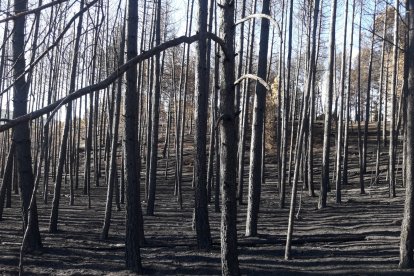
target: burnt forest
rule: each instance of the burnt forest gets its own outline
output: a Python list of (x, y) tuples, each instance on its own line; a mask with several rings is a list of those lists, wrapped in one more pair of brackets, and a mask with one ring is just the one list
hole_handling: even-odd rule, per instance
[(414, 0), (0, 0), (0, 275), (407, 275), (414, 275)]

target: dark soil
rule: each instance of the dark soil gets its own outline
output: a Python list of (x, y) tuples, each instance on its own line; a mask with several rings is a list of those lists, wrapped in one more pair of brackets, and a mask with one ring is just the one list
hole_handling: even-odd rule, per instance
[[(375, 140), (370, 141), (369, 165), (365, 179), (366, 194), (361, 196), (357, 183), (358, 179), (356, 139), (351, 140), (349, 186), (343, 187), (343, 204), (334, 204), (334, 190), (329, 193), (329, 207), (323, 210), (316, 210), (317, 198), (310, 198), (305, 191), (300, 192), (301, 204), (299, 218), (295, 224), (292, 260), (288, 261), (283, 259), (287, 225), (288, 209), (279, 210), (275, 163), (266, 165), (266, 181), (263, 185), (258, 237), (248, 238), (244, 236), (246, 204), (238, 208), (239, 261), (242, 273), (248, 275), (276, 274), (280, 275), (327, 274), (373, 275), (382, 274), (392, 275), (405, 273), (413, 275), (414, 270), (398, 270), (399, 238), (403, 207), (404, 190), (401, 186), (401, 170), (398, 171), (397, 198), (388, 198), (388, 186), (385, 173), (381, 174), (379, 185), (371, 186), (375, 157), (372, 152), (375, 148)], [(39, 254), (33, 254), (25, 256), (25, 273), (29, 275), (129, 275), (124, 268), (124, 205), (120, 212), (114, 211), (109, 240), (103, 241), (99, 239), (104, 215), (106, 187), (92, 187), (92, 207), (88, 209), (87, 198), (80, 189), (76, 191), (75, 206), (69, 206), (68, 190), (64, 189), (59, 212), (59, 234), (49, 234), (47, 230), (51, 206), (38, 201), (40, 227), (45, 251)], [(168, 180), (163, 180), (165, 162), (160, 161), (155, 212), (154, 217), (144, 216), (146, 241), (141, 253), (145, 273), (159, 275), (216, 275), (221, 273), (219, 228), (220, 224), (220, 214), (214, 212), (214, 202), (210, 206), (210, 221), (213, 239), (213, 249), (208, 252), (198, 252), (192, 224), (193, 192), (191, 186), (192, 166), (184, 166), (183, 205), (182, 211), (174, 197), (174, 183), (172, 166)], [(0, 272), (5, 275), (18, 273), (18, 257), (22, 234), (21, 212), (18, 194), (12, 197), (12, 208), (5, 209), (4, 220), (0, 222)], [(315, 162), (315, 187), (319, 189), (320, 147), (318, 146)], [(387, 162), (387, 154), (382, 154), (383, 170)], [(191, 155), (187, 155), (188, 161), (192, 160)]]

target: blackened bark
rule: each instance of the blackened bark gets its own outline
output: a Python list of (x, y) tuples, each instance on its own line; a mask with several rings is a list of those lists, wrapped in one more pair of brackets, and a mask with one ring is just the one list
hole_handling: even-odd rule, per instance
[(329, 53), (328, 78), (327, 97), (325, 105), (324, 131), (323, 144), (322, 171), (321, 189), (319, 199), (318, 208), (325, 208), (327, 199), (327, 192), (329, 184), (329, 163), (331, 134), (331, 122), (332, 112), (331, 112), (334, 84), (333, 82), (334, 78), (334, 69), (335, 47), (335, 34), (336, 18), (337, 0), (333, 0), (331, 10), (331, 27), (330, 32)]
[(195, 227), (197, 238), (197, 244), (199, 249), (209, 249), (211, 246), (211, 238), (207, 204), (207, 191), (206, 187), (207, 183), (207, 161), (206, 154), (207, 132), (208, 97), (209, 85), (205, 77), (209, 72), (207, 65), (207, 43), (206, 39), (208, 11), (208, 3), (204, 0), (199, 0), (198, 32), (200, 36), (197, 48), (197, 62), (195, 100), (195, 133), (194, 137), (195, 149), (194, 175), (195, 187)]
[[(142, 214), (140, 200), (140, 169), (137, 163), (137, 154), (139, 155), (138, 137), (137, 126), (138, 121), (137, 114), (138, 107), (137, 94), (137, 70), (136, 66), (132, 66), (126, 73), (127, 85), (124, 102), (124, 142), (125, 166), (124, 170), (126, 187), (126, 225), (125, 254), (126, 266), (130, 271), (141, 273), (142, 267), (140, 253), (140, 231), (137, 230), (142, 227)], [(127, 26), (128, 30), (127, 37), (127, 59), (129, 60), (137, 54), (137, 40), (138, 18), (138, 0), (129, 0), (128, 5), (128, 19)]]
[[(266, 101), (266, 88), (262, 85), (258, 84), (256, 87), (256, 91), (254, 99), (252, 126), (252, 131), (250, 155), (249, 187), (248, 206), (246, 224), (246, 236), (257, 236), (257, 224), (259, 211), (261, 188), (261, 178), (262, 174), (261, 170), (263, 134), (263, 126)], [(259, 50), (258, 77), (266, 80), (267, 72), (267, 56), (268, 50), (269, 28), (270, 22), (266, 19), (262, 19), (261, 26), (260, 43)], [(263, 1), (262, 14), (270, 15), (270, 1)]]
[[(16, 158), (18, 181), (20, 187), (22, 203), (24, 230), (27, 226), (29, 213), (31, 216), (30, 228), (26, 230), (28, 239), (26, 250), (31, 251), (37, 250), (42, 248), (42, 244), (39, 229), (37, 214), (37, 207), (35, 202), (29, 212), (29, 204), (31, 200), (34, 183), (34, 177), (32, 167), (31, 144), (30, 132), (29, 127), (29, 123), (25, 122), (14, 127), (13, 138), (13, 142), (16, 148)], [(14, 92), (14, 99), (13, 104), (14, 112), (13, 117), (16, 118), (27, 113), (28, 91), (28, 84), (23, 74), (25, 67), (24, 47), (25, 45), (25, 32), (26, 16), (19, 16), (14, 21), (14, 30), (12, 38), (13, 44), (13, 58)], [(26, 10), (28, 2), (27, 0), (14, 0), (14, 10), (16, 14)]]
[(414, 266), (413, 254), (414, 244), (414, 185), (413, 181), (414, 173), (414, 119), (412, 115), (414, 113), (414, 14), (413, 16), (414, 8), (414, 1), (407, 1), (406, 10), (407, 8), (407, 18), (409, 26), (409, 41), (407, 50), (405, 54), (405, 62), (408, 68), (407, 107), (407, 114), (412, 116), (407, 116), (407, 138), (406, 142), (407, 150), (406, 162), (407, 167), (406, 176), (406, 191), (404, 211), (404, 216), (402, 224), (400, 242), (400, 257), (399, 268), (410, 268)]
[(346, 97), (346, 104), (345, 111), (346, 113), (345, 118), (344, 147), (344, 151), (342, 181), (342, 185), (344, 186), (348, 184), (348, 152), (349, 130), (350, 108), (349, 104), (350, 102), (350, 95), (352, 64), (353, 42), (354, 27), (355, 15), (355, 0), (353, 0), (352, 9), (351, 32), (350, 39), (351, 37), (350, 45), (350, 49), (348, 65), (348, 81), (347, 85), (348, 89)]
[[(72, 110), (72, 101), (67, 106), (64, 126), (62, 138), (60, 147), (58, 163), (57, 171), (54, 189), (54, 194), (50, 219), (49, 226), (49, 233), (56, 233), (58, 230), (58, 216), (60, 200), (62, 181), (63, 171), (66, 158), (69, 130), (71, 124)], [(81, 15), (78, 22), (75, 43), (73, 51), (74, 51), (71, 67), (69, 95), (75, 91), (76, 78), (78, 63), (79, 48), (80, 40), (82, 29), (82, 23), (83, 15)], [(82, 0), (81, 3), (81, 10), (84, 5), (84, 1)]]
[(394, 30), (393, 68), (392, 84), (391, 99), (391, 115), (390, 132), (389, 155), (389, 197), (396, 197), (395, 185), (395, 181), (396, 151), (395, 153), (396, 137), (395, 125), (396, 117), (395, 119), (396, 107), (397, 80), (398, 60), (398, 43), (399, 21), (399, 0), (395, 0)]
[(341, 76), (340, 99), (340, 106), (338, 124), (337, 146), (336, 159), (336, 203), (341, 203), (341, 182), (342, 180), (341, 173), (342, 156), (343, 128), (344, 101), (346, 70), (346, 53), (347, 33), (348, 11), (348, 0), (346, 0), (345, 4), (344, 25), (345, 27), (343, 39), (343, 48), (341, 70)]
[(223, 57), (223, 64), (221, 72), (222, 79), (220, 98), (220, 144), (221, 142), (220, 161), (221, 191), (222, 195), (221, 226), (221, 253), (222, 275), (240, 275), (239, 268), (237, 246), (237, 238), (236, 217), (237, 213), (236, 190), (236, 175), (237, 145), (234, 141), (236, 140), (235, 95), (235, 91), (234, 82), (235, 78), (234, 41), (234, 1), (230, 0), (222, 0), (221, 24), (220, 29), (223, 34), (225, 43), (226, 50), (228, 55)]
[(370, 94), (372, 79), (372, 70), (373, 62), (374, 50), (375, 34), (376, 30), (375, 26), (376, 18), (377, 0), (375, 0), (374, 6), (373, 23), (372, 35), (371, 44), (370, 57), (368, 69), (367, 92), (366, 96), (365, 115), (364, 133), (363, 148), (363, 171), (365, 174), (366, 170), (367, 149), (368, 131), (368, 126), (370, 118), (370, 102), (371, 98)]
[[(149, 175), (148, 192), (148, 196), (147, 215), (154, 215), (154, 209), (156, 189), (157, 162), (158, 158), (158, 147), (159, 125), (159, 107), (160, 103), (161, 83), (161, 69), (160, 52), (155, 57), (155, 77), (153, 86), (154, 86), (151, 103), (152, 104), (151, 113), (152, 111), (151, 120), (151, 128), (150, 150)], [(156, 46), (159, 46), (161, 42), (161, 2), (162, 1), (158, 0), (157, 5), (157, 15), (155, 31), (155, 40)]]
[[(117, 168), (116, 164), (117, 152), (118, 137), (120, 116), (120, 110), (122, 98), (121, 99), (122, 91), (122, 77), (118, 80), (117, 87), (117, 91), (114, 99), (115, 103), (113, 118), (112, 129), (111, 147), (110, 151), (109, 172), (106, 205), (104, 223), (101, 235), (102, 239), (108, 239), (109, 228), (111, 220), (112, 208), (112, 201), (113, 195), (114, 185), (119, 185), (116, 183), (117, 173)], [(120, 49), (118, 61), (120, 65), (124, 63), (125, 39), (125, 21), (124, 24), (121, 35)]]

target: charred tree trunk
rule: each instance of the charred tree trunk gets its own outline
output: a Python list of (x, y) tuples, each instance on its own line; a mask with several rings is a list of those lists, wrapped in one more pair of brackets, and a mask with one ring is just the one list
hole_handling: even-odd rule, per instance
[(330, 32), (329, 53), (328, 76), (327, 98), (325, 104), (324, 132), (323, 141), (322, 171), (321, 187), (318, 206), (319, 209), (326, 207), (327, 195), (328, 188), (330, 179), (329, 178), (329, 172), (330, 168), (329, 164), (331, 133), (331, 120), (332, 114), (331, 110), (334, 86), (334, 66), (335, 50), (336, 18), (337, 0), (332, 0), (331, 13), (331, 27)]
[[(60, 146), (59, 157), (56, 177), (54, 190), (54, 194), (50, 219), (49, 226), (49, 233), (56, 233), (58, 230), (58, 216), (60, 199), (62, 182), (64, 165), (65, 163), (67, 150), (69, 130), (71, 124), (72, 110), (72, 103), (70, 102), (67, 106), (63, 132), (62, 138)], [(76, 37), (73, 50), (73, 57), (71, 67), (69, 94), (75, 90), (78, 62), (79, 49), (80, 39), (82, 31), (82, 21), (83, 16), (81, 15), (77, 26)], [(81, 10), (84, 5), (84, 1), (82, 0), (81, 5)]]
[[(33, 204), (32, 209), (29, 210), (30, 203), (34, 186), (34, 177), (32, 167), (31, 144), (30, 132), (29, 127), (29, 123), (25, 122), (16, 126), (13, 132), (13, 143), (15, 143), (15, 148), (16, 152), (15, 159), (17, 166), (18, 183), (20, 187), (23, 216), (23, 227), (26, 231), (28, 240), (25, 251), (33, 251), (42, 249), (42, 245), (38, 222), (37, 207), (36, 203)], [(27, 113), (28, 92), (29, 85), (23, 73), (26, 67), (25, 56), (25, 34), (26, 16), (18, 16), (14, 21), (14, 31), (12, 35), (13, 47), (13, 70), (14, 86), (13, 117), (16, 118)], [(14, 0), (14, 11), (16, 15), (27, 10), (28, 0)], [(30, 216), (31, 223), (28, 226), (29, 216)]]
[(343, 125), (344, 103), (345, 80), (346, 76), (346, 53), (347, 33), (348, 11), (348, 0), (346, 0), (345, 4), (344, 25), (343, 48), (342, 56), (341, 73), (341, 77), (340, 96), (339, 94), (340, 99), (340, 103), (338, 125), (337, 145), (336, 160), (336, 178), (335, 176), (336, 184), (336, 203), (341, 203), (341, 184), (342, 179), (341, 174), (342, 154), (343, 132)]
[(395, 179), (396, 153), (395, 149), (397, 134), (395, 130), (396, 129), (395, 124), (396, 119), (395, 117), (396, 109), (395, 104), (396, 106), (397, 81), (398, 55), (398, 44), (399, 22), (399, 0), (395, 0), (394, 30), (394, 34), (393, 65), (392, 87), (391, 96), (391, 115), (390, 132), (389, 155), (389, 197), (396, 197), (395, 184)]
[(230, 0), (221, 0), (222, 11), (221, 16), (222, 19), (220, 28), (223, 34), (227, 55), (226, 57), (223, 52), (223, 64), (221, 72), (222, 79), (220, 98), (220, 142), (221, 146), (220, 157), (220, 163), (221, 191), (222, 198), (221, 221), (221, 253), (222, 275), (240, 275), (239, 268), (237, 246), (237, 232), (236, 223), (237, 213), (236, 190), (236, 176), (237, 144), (233, 142), (236, 140), (235, 96), (234, 77), (235, 70), (234, 49), (234, 1)]
[(348, 156), (349, 134), (349, 129), (350, 111), (350, 107), (349, 103), (350, 103), (351, 82), (352, 64), (353, 42), (355, 14), (356, 7), (355, 0), (353, 0), (352, 8), (351, 33), (350, 37), (351, 39), (350, 44), (350, 48), (348, 64), (348, 75), (347, 90), (346, 101), (345, 106), (346, 104), (345, 110), (346, 114), (345, 116), (344, 149), (343, 168), (342, 179), (342, 186), (348, 185)]
[(195, 197), (194, 201), (195, 205), (195, 227), (197, 238), (197, 244), (199, 249), (209, 249), (212, 243), (211, 238), (208, 210), (207, 189), (207, 158), (206, 154), (207, 132), (208, 99), (209, 83), (209, 79), (205, 77), (210, 73), (207, 67), (207, 42), (206, 37), (208, 13), (208, 1), (203, 0), (199, 0), (198, 31), (200, 38), (197, 49), (195, 96), (195, 134), (194, 136), (195, 150), (194, 175)]
[[(126, 73), (127, 87), (124, 102), (124, 123), (123, 136), (124, 142), (125, 166), (124, 170), (126, 187), (126, 223), (125, 253), (126, 267), (133, 272), (142, 273), (142, 267), (140, 253), (140, 244), (143, 237), (142, 232), (138, 230), (143, 228), (143, 223), (140, 199), (140, 164), (136, 162), (140, 155), (138, 140), (137, 124), (138, 122), (137, 110), (139, 105), (137, 97), (137, 70), (136, 66), (132, 66)], [(128, 0), (127, 39), (127, 61), (137, 55), (137, 40), (138, 18), (138, 0)]]
[[(243, 204), (244, 190), (244, 163), (245, 157), (246, 135), (246, 130), (248, 126), (248, 117), (250, 102), (250, 80), (247, 80), (244, 87), (243, 104), (240, 123), (239, 130), (239, 136), (238, 163), (238, 202), (241, 206)], [(255, 36), (253, 35), (249, 35), (250, 44), (249, 48), (249, 52), (247, 56), (248, 63), (246, 70), (249, 73), (251, 73), (253, 64), (253, 56), (252, 54), (254, 46)], [(253, 30), (248, 34), (254, 34), (255, 30), (254, 18), (251, 24), (249, 29)], [(256, 13), (257, 0), (253, 1), (253, 12)]]
[[(379, 90), (379, 103), (377, 125), (377, 135), (376, 133), (377, 141), (376, 166), (376, 168), (374, 184), (378, 184), (379, 180), (380, 153), (381, 151), (381, 129), (382, 107), (383, 93), (384, 73), (385, 51), (386, 40), (384, 39), (382, 42), (381, 59), (380, 71)], [(388, 13), (385, 11), (385, 15), (383, 27), (383, 36), (385, 39), (387, 29), (387, 17)], [(386, 104), (386, 98), (383, 103)], [(386, 11), (387, 11), (387, 4), (385, 10)], [(384, 115), (384, 121), (385, 119), (385, 113)], [(386, 81), (387, 83), (387, 78)]]
[(310, 50), (310, 56), (308, 69), (304, 99), (303, 100), (303, 107), (301, 117), (301, 123), (299, 128), (296, 146), (297, 150), (296, 149), (295, 161), (294, 176), (292, 188), (292, 193), (290, 209), (289, 216), (289, 220), (286, 243), (285, 252), (285, 259), (288, 260), (291, 258), (291, 243), (293, 234), (294, 220), (294, 215), (296, 203), (296, 198), (297, 188), (299, 173), (299, 165), (302, 153), (303, 139), (305, 129), (306, 125), (308, 111), (309, 97), (316, 72), (316, 34), (318, 22), (319, 10), (319, 0), (314, 1), (313, 17), (313, 21)]
[[(280, 208), (284, 208), (285, 206), (286, 175), (287, 151), (288, 129), (289, 115), (290, 90), (291, 70), (292, 41), (293, 25), (293, 0), (289, 0), (289, 24), (287, 52), (287, 64), (286, 66), (287, 70), (287, 74), (286, 81), (284, 81), (284, 110), (282, 128), (282, 133), (283, 133), (281, 138), (282, 142), (281, 157), (281, 182), (279, 194), (280, 202), (279, 201)], [(291, 132), (290, 135), (294, 135)]]
[[(261, 188), (261, 173), (263, 125), (266, 102), (266, 87), (257, 83), (253, 106), (252, 132), (250, 154), (249, 188), (248, 205), (246, 223), (246, 236), (257, 236), (257, 223), (259, 211)], [(268, 19), (262, 19), (260, 38), (258, 72), (258, 77), (265, 80), (267, 75), (267, 57), (268, 49), (269, 27), (270, 24)], [(270, 15), (270, 1), (263, 1), (262, 14)]]
[[(405, 58), (405, 62), (408, 69), (407, 94), (407, 115), (408, 113), (406, 126), (407, 132), (407, 137), (406, 144), (407, 150), (406, 163), (407, 167), (406, 176), (406, 194), (405, 199), (404, 214), (401, 231), (400, 244), (400, 257), (399, 268), (412, 268), (414, 264), (413, 254), (414, 246), (414, 185), (413, 181), (414, 173), (414, 119), (412, 115), (414, 114), (414, 14), (414, 1), (406, 1), (407, 16), (409, 32), (408, 33), (408, 47), (406, 47)], [(398, 5), (398, 0), (396, 2)]]
[(366, 96), (365, 115), (364, 133), (363, 148), (363, 166), (362, 170), (365, 174), (366, 172), (366, 168), (367, 164), (366, 158), (367, 160), (367, 151), (368, 129), (370, 117), (370, 102), (371, 94), (372, 72), (373, 62), (374, 50), (375, 34), (376, 30), (375, 25), (376, 20), (376, 16), (377, 0), (375, 0), (374, 7), (373, 24), (371, 44), (370, 57), (368, 68), (367, 92)]
[[(117, 170), (116, 162), (117, 156), (118, 134), (119, 130), (120, 112), (122, 97), (121, 99), (122, 91), (122, 77), (119, 77), (117, 85), (117, 91), (114, 100), (115, 104), (113, 116), (111, 145), (110, 155), (108, 184), (106, 205), (104, 223), (101, 235), (101, 239), (107, 239), (111, 220), (112, 208), (112, 202), (114, 186), (115, 184), (116, 186)], [(121, 35), (120, 49), (118, 61), (118, 64), (121, 65), (124, 63), (125, 39), (125, 29), (126, 25), (124, 21), (124, 24)]]

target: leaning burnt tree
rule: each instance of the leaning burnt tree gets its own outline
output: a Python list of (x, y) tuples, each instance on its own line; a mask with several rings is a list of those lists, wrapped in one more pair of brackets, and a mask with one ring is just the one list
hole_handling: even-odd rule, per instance
[(313, 87), (312, 84), (315, 79), (316, 69), (316, 38), (318, 23), (320, 1), (316, 0), (313, 4), (312, 23), (309, 52), (309, 61), (306, 74), (305, 93), (303, 100), (303, 104), (301, 118), (296, 145), (296, 149), (294, 174), (292, 186), (292, 192), (289, 216), (287, 235), (286, 241), (285, 254), (284, 258), (288, 261), (291, 257), (291, 252), (292, 240), (294, 225), (294, 217), (296, 202), (297, 187), (299, 178), (299, 166), (302, 155), (303, 139), (306, 129), (305, 123), (309, 118), (310, 109), (309, 105)]
[[(104, 223), (101, 235), (102, 240), (108, 238), (109, 229), (111, 221), (112, 209), (113, 193), (116, 183), (115, 179), (117, 172), (116, 166), (118, 137), (121, 106), (122, 96), (122, 87), (123, 77), (121, 76), (118, 80), (116, 90), (115, 99), (114, 97), (115, 104), (113, 113), (112, 132), (110, 151), (109, 170), (108, 174), (107, 187), (107, 193), (105, 213)], [(118, 59), (118, 66), (121, 66), (124, 62), (125, 40), (125, 35), (126, 21), (124, 18), (123, 26), (121, 31), (120, 48), (120, 53)]]

